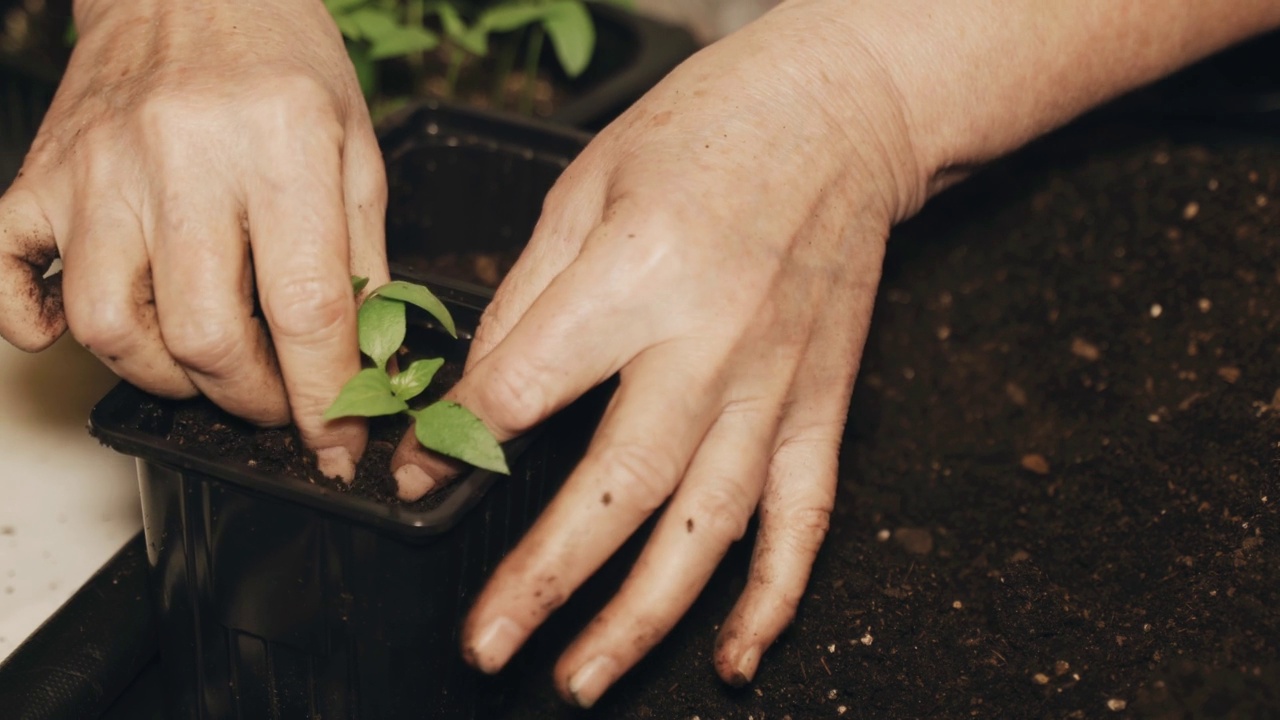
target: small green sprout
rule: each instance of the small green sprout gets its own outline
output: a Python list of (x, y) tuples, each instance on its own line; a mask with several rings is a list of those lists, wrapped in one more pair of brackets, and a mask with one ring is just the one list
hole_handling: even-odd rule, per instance
[[(415, 437), (426, 448), (484, 469), (509, 475), (509, 469), (501, 446), (480, 419), (458, 403), (439, 401), (416, 411), (408, 403), (424, 392), (444, 362), (441, 358), (418, 360), (394, 375), (388, 372), (388, 363), (403, 344), (407, 329), (406, 303), (425, 310), (453, 337), (457, 337), (455, 324), (445, 305), (425, 287), (401, 281), (392, 281), (370, 292), (360, 307), (358, 315), (359, 348), (372, 361), (373, 367), (363, 369), (348, 381), (324, 416), (328, 420), (352, 416), (366, 417), (405, 414), (415, 419)], [(357, 294), (367, 286), (368, 278), (355, 277), (352, 287)]]

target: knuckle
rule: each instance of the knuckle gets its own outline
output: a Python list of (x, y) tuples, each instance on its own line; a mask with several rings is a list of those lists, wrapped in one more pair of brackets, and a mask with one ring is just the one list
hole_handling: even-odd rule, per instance
[(714, 538), (726, 543), (738, 541), (745, 535), (751, 513), (741, 496), (731, 482), (719, 481), (698, 494), (693, 503), (692, 512), (694, 521), (699, 526), (704, 526), (709, 534)]
[(514, 434), (533, 426), (551, 413), (553, 409), (544, 386), (544, 374), (526, 359), (521, 361), (506, 363), (494, 370), (478, 388), (480, 404), (484, 409), (486, 419), (503, 429)]
[(303, 276), (284, 279), (269, 286), (263, 291), (261, 299), (264, 313), (274, 333), (287, 339), (304, 340), (327, 334), (347, 322), (354, 322), (355, 303), (348, 284), (330, 282), (317, 276)]
[(279, 75), (266, 84), (252, 102), (252, 111), (249, 117), (258, 130), (273, 136), (294, 137), (300, 132), (337, 139), (342, 136), (342, 126), (339, 113), (332, 95), (320, 80), (307, 73), (287, 72)]
[(676, 481), (676, 472), (669, 461), (665, 460), (658, 451), (641, 445), (630, 444), (613, 446), (602, 452), (599, 464), (603, 475), (611, 483), (617, 483), (620, 492), (624, 494), (627, 502), (630, 506), (648, 513), (655, 511), (666, 501)]
[(809, 556), (815, 555), (823, 543), (829, 529), (831, 509), (826, 507), (804, 507), (792, 510), (784, 514), (779, 524), (783, 543), (794, 553)]
[(223, 318), (216, 318), (206, 313), (183, 313), (180, 319), (162, 324), (162, 335), (170, 353), (181, 365), (211, 372), (226, 366), (235, 356), (241, 342), (232, 323)]
[(73, 335), (78, 342), (100, 355), (120, 355), (132, 345), (139, 330), (136, 309), (124, 300), (103, 298), (96, 302), (88, 303), (70, 303), (66, 306), (67, 320)]

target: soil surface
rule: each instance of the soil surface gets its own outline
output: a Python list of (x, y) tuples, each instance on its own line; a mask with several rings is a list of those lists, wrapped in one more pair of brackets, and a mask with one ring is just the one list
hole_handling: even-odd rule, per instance
[(755, 683), (736, 691), (714, 676), (711, 655), (717, 627), (744, 584), (750, 541), (736, 547), (695, 607), (665, 642), (588, 714), (570, 710), (552, 692), (549, 677), (554, 658), (621, 579), (636, 543), (558, 614), (514, 664), (503, 720), (583, 717), (667, 720), (857, 718), (1280, 718), (1280, 377), (1280, 142), (1202, 134), (1181, 138), (1081, 130), (1043, 143), (938, 198), (924, 215), (895, 234), (849, 423), (833, 525), (794, 625), (765, 657)]
[[(351, 485), (326, 477), (318, 469), (314, 452), (305, 450), (295, 426), (265, 429), (256, 427), (230, 415), (203, 398), (175, 403), (164, 402), (164, 412), (172, 412), (173, 424), (166, 438), (201, 456), (256, 469), (271, 475), (319, 485), (341, 492), (350, 492), (391, 504), (417, 509), (426, 509), (441, 504), (448, 492), (436, 493), (414, 503), (405, 503), (396, 498), (396, 483), (389, 471), (392, 454), (409, 427), (409, 417), (398, 415), (371, 419), (369, 444), (357, 467), (356, 477)], [(461, 376), (461, 363), (447, 362), (437, 373), (428, 389), (411, 403), (416, 407), (422, 407), (443, 395)], [(160, 401), (156, 401), (155, 412), (162, 412)]]

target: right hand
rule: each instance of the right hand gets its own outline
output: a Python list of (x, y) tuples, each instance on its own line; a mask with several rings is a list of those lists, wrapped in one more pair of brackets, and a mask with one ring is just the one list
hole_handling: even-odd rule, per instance
[[(532, 240), (484, 313), (463, 378), (446, 396), (472, 410), (502, 439), (521, 434), (615, 373), (620, 381), (585, 456), (532, 528), (500, 564), (474, 603), (462, 634), (468, 661), (487, 673), (500, 670), (530, 635), (652, 515), (661, 516), (627, 579), (556, 664), (555, 680), (565, 698), (587, 708), (673, 628), (709, 581), (731, 545), (744, 536), (754, 513), (760, 520), (749, 578), (737, 605), (720, 627), (714, 660), (722, 679), (740, 685), (754, 677), (762, 655), (790, 622), (804, 591), (836, 497), (838, 456), (850, 395), (870, 320), (889, 226), (922, 203), (927, 184), (897, 96), (870, 39), (832, 25), (826, 14), (791, 4), (691, 58), (595, 138), (552, 188)], [(451, 474), (409, 434), (394, 459), (401, 497), (415, 500)], [(827, 66), (857, 74), (846, 86), (821, 80)], [(806, 38), (805, 53), (778, 38)]]
[[(66, 330), (121, 377), (152, 393), (177, 399), (203, 393), (224, 409), (262, 425), (279, 425), (293, 419), (327, 475), (351, 478), (367, 437), (361, 420), (323, 421), (323, 412), (360, 365), (350, 275), (369, 276), (373, 287), (388, 279), (384, 247), (385, 171), (365, 103), (339, 34), (323, 5), (315, 0), (228, 0), (177, 4), (160, 0), (78, 0), (76, 10), (79, 39), (65, 76), (18, 178), (0, 201), (0, 334), (19, 348), (34, 352), (50, 344)], [(56, 256), (64, 261), (61, 276), (43, 277)], [(255, 284), (265, 323), (254, 315)]]

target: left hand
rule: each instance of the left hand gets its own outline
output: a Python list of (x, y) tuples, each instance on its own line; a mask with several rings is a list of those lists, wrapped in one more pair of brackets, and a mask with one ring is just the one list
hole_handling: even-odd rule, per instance
[[(562, 656), (555, 675), (564, 697), (587, 708), (671, 629), (697, 597), (731, 544), (742, 537), (757, 507), (761, 521), (748, 586), (720, 632), (715, 665), (722, 678), (737, 685), (752, 679), (763, 652), (791, 620), (804, 589), (834, 501), (838, 450), (890, 225), (923, 199), (924, 189), (893, 92), (867, 42), (801, 25), (823, 23), (822, 14), (783, 9), (688, 61), (592, 143), (552, 189), (533, 239), (483, 318), (464, 379), (449, 393), (504, 438), (523, 432), (617, 372), (622, 380), (586, 456), (527, 536), (499, 567), (466, 622), (463, 645), (470, 662), (488, 673), (500, 669), (530, 634), (654, 512), (667, 507), (622, 590)], [(402, 498), (419, 498), (448, 472), (407, 437), (395, 460)], [(814, 81), (816, 61), (861, 63), (863, 81), (855, 90), (834, 91)], [(838, 46), (826, 57), (777, 42), (786, 37), (828, 38)]]

